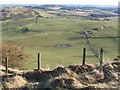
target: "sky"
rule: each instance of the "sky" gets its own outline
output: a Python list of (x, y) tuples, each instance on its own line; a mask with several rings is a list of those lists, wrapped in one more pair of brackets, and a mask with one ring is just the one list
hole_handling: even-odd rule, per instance
[(119, 0), (0, 0), (0, 4), (74, 4), (89, 5), (118, 5)]

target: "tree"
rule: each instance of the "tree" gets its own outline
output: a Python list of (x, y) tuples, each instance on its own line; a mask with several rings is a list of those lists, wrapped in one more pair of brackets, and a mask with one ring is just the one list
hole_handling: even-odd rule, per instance
[(25, 50), (24, 46), (19, 46), (14, 44), (10, 42), (9, 43), (7, 42), (8, 43), (3, 43), (2, 46), (2, 64), (5, 65), (5, 57), (8, 57), (8, 66), (14, 68), (15, 67), (19, 67), (19, 68), (25, 65), (26, 60), (28, 57), (29, 56), (27, 52), (25, 52)]
[(38, 23), (39, 15), (39, 13), (37, 12), (34, 13), (36, 14), (35, 17), (36, 25)]
[(36, 25), (38, 22), (39, 15), (36, 15)]

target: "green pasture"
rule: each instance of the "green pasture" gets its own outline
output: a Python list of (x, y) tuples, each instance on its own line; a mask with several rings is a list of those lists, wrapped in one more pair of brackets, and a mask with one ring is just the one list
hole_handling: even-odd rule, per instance
[[(25, 46), (26, 47), (26, 51), (29, 52), (30, 55), (28, 59), (25, 67), (26, 69), (30, 69), (37, 68), (37, 54), (39, 51), (42, 55), (42, 68), (46, 68), (49, 67), (52, 69), (60, 65), (67, 66), (65, 65), (76, 64), (81, 64), (82, 58), (82, 52), (84, 47), (88, 48), (87, 49), (87, 55), (86, 59), (87, 63), (98, 63), (99, 61), (94, 55), (87, 44), (85, 38), (81, 38), (81, 37), (85, 37), (79, 32), (87, 31), (91, 31), (93, 36), (99, 38), (92, 38), (91, 37), (90, 42), (93, 48), (99, 52), (96, 53), (99, 53), (100, 48), (104, 48), (104, 57), (105, 61), (109, 61), (114, 59), (118, 54), (118, 43), (117, 45), (118, 40), (116, 37), (118, 36), (118, 32), (117, 23), (119, 23), (115, 20), (105, 21), (98, 21), (86, 20), (74, 19), (60, 18), (57, 17), (53, 18), (39, 18), (38, 23), (35, 23), (35, 19), (34, 18), (19, 20), (14, 20), (4, 21), (2, 25), (3, 29), (2, 34), (3, 32), (3, 42), (10, 41), (14, 42), (14, 43), (19, 45), (20, 44)], [(72, 46), (68, 48), (57, 48), (57, 44), (58, 46), (60, 44), (68, 44)], [(27, 26), (30, 31), (28, 32), (22, 32), (22, 30)], [(93, 32), (92, 28), (99, 28), (98, 32)], [(105, 25), (105, 28), (100, 28)], [(44, 15), (44, 12), (41, 13)], [(105, 37), (106, 38), (101, 38), (101, 37)], [(108, 37), (113, 37), (111, 38)]]

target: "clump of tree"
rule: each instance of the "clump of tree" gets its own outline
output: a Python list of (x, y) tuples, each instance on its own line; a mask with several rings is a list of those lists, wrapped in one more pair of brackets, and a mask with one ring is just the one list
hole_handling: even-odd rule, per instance
[(2, 46), (2, 64), (5, 65), (5, 58), (8, 57), (8, 66), (14, 68), (15, 67), (22, 68), (24, 66), (27, 59), (29, 55), (25, 50), (25, 47), (21, 45), (17, 45), (10, 42), (6, 42), (8, 43), (3, 43)]

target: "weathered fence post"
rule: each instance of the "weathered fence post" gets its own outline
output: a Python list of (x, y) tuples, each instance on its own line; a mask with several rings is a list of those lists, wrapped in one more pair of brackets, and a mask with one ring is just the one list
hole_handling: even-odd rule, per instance
[(5, 62), (6, 74), (8, 74), (8, 57), (5, 57)]
[(101, 48), (100, 53), (100, 72), (104, 71), (103, 70), (103, 48)]
[(38, 70), (40, 70), (41, 66), (41, 53), (38, 53)]
[(82, 65), (85, 65), (85, 61), (86, 55), (86, 48), (84, 48), (83, 51), (83, 58)]

